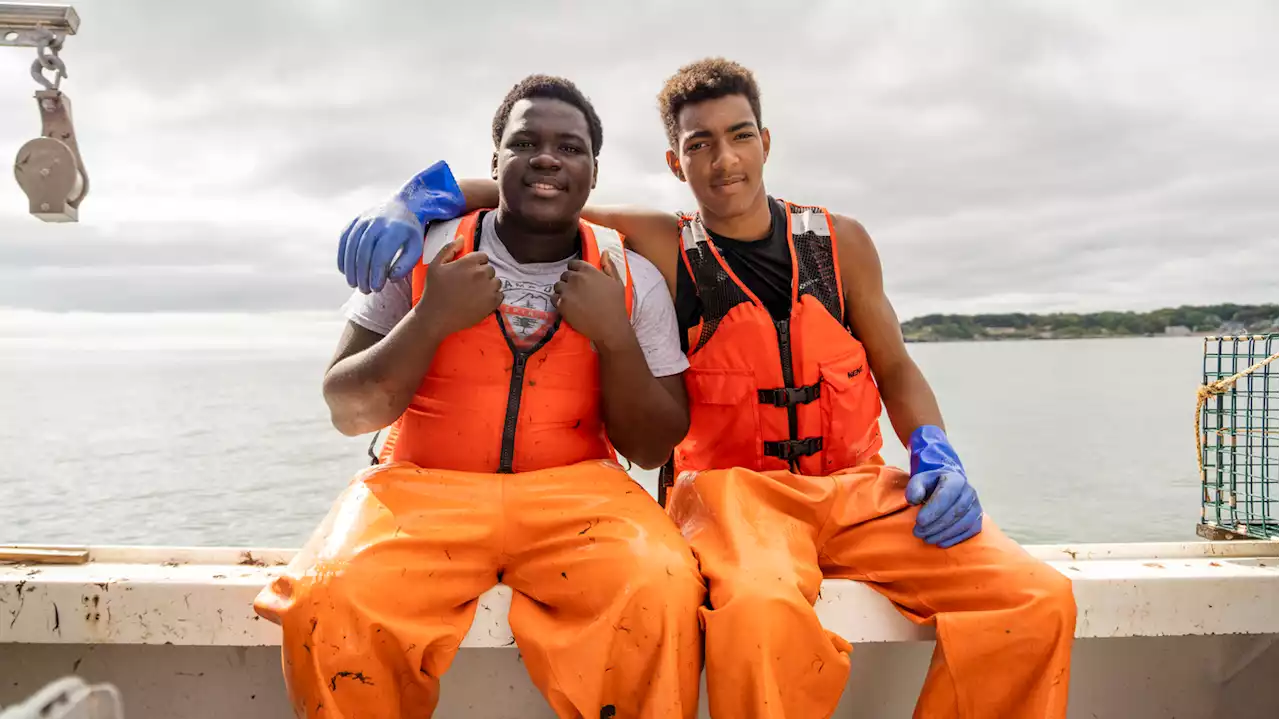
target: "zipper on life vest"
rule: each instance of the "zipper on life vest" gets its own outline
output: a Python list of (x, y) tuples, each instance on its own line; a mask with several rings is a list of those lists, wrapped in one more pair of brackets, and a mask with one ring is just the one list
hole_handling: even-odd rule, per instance
[(514, 445), (525, 371), (528, 356), (522, 352), (515, 352), (503, 430), (500, 458), (499, 473), (513, 473)]
[(495, 311), (499, 327), (513, 357), (513, 364), (503, 428), (498, 473), (513, 473), (514, 451), (525, 372), (528, 360), (551, 340), (560, 327), (562, 318), (558, 316), (537, 343), (526, 350), (518, 347), (509, 333), (500, 311)]
[[(794, 388), (794, 378), (793, 361), (790, 338), (790, 326), (789, 319), (782, 319), (774, 322), (778, 337), (778, 342), (784, 385), (787, 389)], [(798, 440), (798, 411), (795, 403), (790, 403), (786, 408), (788, 416), (789, 439), (794, 442)], [(794, 472), (798, 471), (798, 460), (794, 457), (789, 459), (790, 470)]]

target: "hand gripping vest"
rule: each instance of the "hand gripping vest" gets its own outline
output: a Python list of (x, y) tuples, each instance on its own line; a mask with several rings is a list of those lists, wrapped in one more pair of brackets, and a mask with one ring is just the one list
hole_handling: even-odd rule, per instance
[(789, 318), (775, 322), (760, 301), (737, 278), (708, 237), (699, 217), (681, 217), (682, 257), (695, 284), (703, 309), (699, 324), (689, 330), (690, 364), (686, 377), (692, 422), (685, 440), (675, 449), (675, 471), (741, 468), (757, 470), (786, 469), (808, 475), (824, 475), (861, 464), (875, 456), (883, 445), (879, 425), (881, 401), (862, 346), (844, 324), (844, 303), (835, 238), (830, 216), (823, 208), (786, 204), (792, 268), (792, 305)]
[[(598, 357), (589, 340), (563, 322), (559, 315), (535, 346), (520, 349), (499, 311), (477, 325), (443, 339), (409, 407), (393, 425), (381, 453), (380, 462), (404, 461), (428, 468), (491, 473), (529, 472), (596, 459), (617, 459), (603, 425)], [(432, 224), (427, 233), (422, 262), (413, 270), (412, 281), (414, 304), (423, 296), (429, 263), (443, 247), (456, 238), (465, 241), (459, 256), (474, 251), (479, 240), (481, 211), (451, 221)], [(631, 279), (620, 233), (580, 220), (581, 259), (600, 269), (602, 256), (608, 254), (617, 270), (626, 274), (626, 305), (629, 314), (633, 303)]]

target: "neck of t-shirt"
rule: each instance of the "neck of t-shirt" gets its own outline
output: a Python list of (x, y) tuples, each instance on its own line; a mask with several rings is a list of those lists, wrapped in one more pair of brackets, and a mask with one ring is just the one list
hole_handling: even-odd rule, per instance
[(722, 242), (732, 242), (749, 243), (762, 241), (771, 238), (775, 230), (776, 219), (774, 209), (776, 202), (771, 196), (766, 195), (766, 205), (769, 221), (763, 232), (753, 231), (743, 231), (739, 233), (748, 237), (737, 237), (714, 229), (708, 224), (704, 215), (704, 226), (709, 235), (716, 240)]
[(543, 229), (530, 227), (512, 214), (500, 207), (495, 213), (495, 233), (513, 259), (520, 264), (527, 264), (556, 262), (569, 259), (579, 252), (580, 244), (577, 218), (569, 225), (564, 228)]

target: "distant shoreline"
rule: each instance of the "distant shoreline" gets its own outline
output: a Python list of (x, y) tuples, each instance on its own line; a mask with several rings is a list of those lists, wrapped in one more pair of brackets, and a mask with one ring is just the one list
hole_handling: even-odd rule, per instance
[(1216, 305), (1167, 308), (1144, 313), (1120, 312), (1032, 314), (1022, 313), (964, 315), (929, 315), (902, 322), (904, 340), (913, 343), (1010, 341), (1015, 340), (1046, 340), (1259, 335), (1276, 332), (1280, 308), (1277, 304), (1259, 305)]

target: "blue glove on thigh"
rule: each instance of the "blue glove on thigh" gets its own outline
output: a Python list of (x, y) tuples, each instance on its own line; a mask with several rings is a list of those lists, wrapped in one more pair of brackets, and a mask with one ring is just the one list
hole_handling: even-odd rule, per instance
[(936, 426), (927, 425), (916, 428), (909, 440), (911, 476), (906, 488), (906, 500), (913, 505), (924, 504), (918, 514), (913, 534), (929, 544), (947, 548), (969, 539), (981, 531), (983, 514), (976, 492), (968, 481), (958, 456), (942, 429)]
[(447, 164), (440, 160), (415, 176), (390, 199), (364, 211), (351, 222), (341, 236), (338, 251), (338, 267), (346, 276), (348, 284), (366, 294), (382, 290), (388, 277), (398, 279), (407, 276), (422, 258), (424, 236), (428, 222), (455, 218), (465, 211), (464, 197)]

